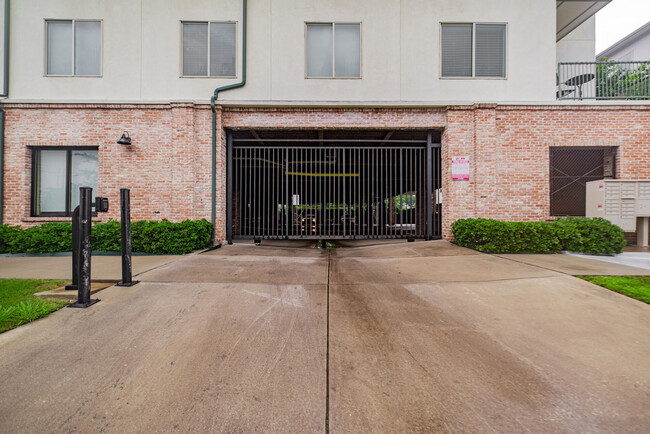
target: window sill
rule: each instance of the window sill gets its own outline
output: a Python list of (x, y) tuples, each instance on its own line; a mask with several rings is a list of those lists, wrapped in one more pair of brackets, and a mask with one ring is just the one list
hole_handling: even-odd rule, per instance
[(44, 77), (49, 78), (103, 78), (103, 76), (101, 75), (55, 75), (45, 74)]
[(229, 80), (236, 79), (239, 77), (237, 76), (184, 76), (183, 75), (179, 76), (179, 78), (184, 79), (212, 79)]
[(306, 76), (305, 79), (310, 80), (360, 80), (363, 78), (361, 77), (314, 77)]
[(509, 78), (505, 77), (444, 77), (440, 76), (439, 79), (442, 80), (506, 80)]
[[(41, 216), (35, 217), (31, 216), (29, 217), (24, 217), (20, 220), (23, 222), (33, 223), (36, 222), (71, 222), (71, 216), (64, 217), (46, 216)], [(101, 222), (103, 217), (95, 216), (91, 218), (93, 222)]]

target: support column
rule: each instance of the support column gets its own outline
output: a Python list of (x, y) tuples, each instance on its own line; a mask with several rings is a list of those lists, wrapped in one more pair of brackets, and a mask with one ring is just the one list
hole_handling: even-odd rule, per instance
[(649, 245), (648, 242), (650, 227), (650, 217), (637, 217), (637, 246), (647, 247)]

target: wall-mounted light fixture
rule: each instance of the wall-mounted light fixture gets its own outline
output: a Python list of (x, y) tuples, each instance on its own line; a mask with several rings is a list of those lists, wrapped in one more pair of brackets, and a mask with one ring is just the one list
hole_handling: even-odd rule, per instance
[(131, 139), (127, 131), (124, 131), (124, 132), (121, 137), (117, 142), (118, 144), (125, 145), (131, 145)]

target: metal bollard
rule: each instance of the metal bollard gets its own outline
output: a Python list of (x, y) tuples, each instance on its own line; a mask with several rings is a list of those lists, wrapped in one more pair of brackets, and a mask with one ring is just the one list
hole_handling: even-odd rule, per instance
[(79, 274), (79, 224), (79, 205), (74, 210), (72, 216), (72, 282), (70, 285), (66, 285), (65, 290), (78, 290)]
[(128, 287), (139, 283), (139, 281), (132, 281), (132, 259), (131, 250), (132, 246), (131, 241), (130, 214), (130, 189), (120, 189), (121, 211), (121, 244), (122, 266), (122, 281), (116, 285)]
[(98, 299), (90, 300), (91, 270), (91, 240), (92, 218), (92, 188), (88, 187), (80, 187), (79, 219), (78, 246), (79, 250), (78, 293), (78, 301), (67, 306), (69, 307), (86, 308), (98, 302)]

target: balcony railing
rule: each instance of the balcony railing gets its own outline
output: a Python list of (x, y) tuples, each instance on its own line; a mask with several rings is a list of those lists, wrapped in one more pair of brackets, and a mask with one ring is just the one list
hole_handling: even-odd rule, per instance
[(598, 62), (559, 63), (557, 75), (557, 100), (581, 100), (585, 99), (608, 100), (616, 99), (625, 100), (637, 100), (650, 99), (650, 61), (638, 62), (619, 62), (605, 60)]

